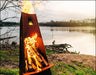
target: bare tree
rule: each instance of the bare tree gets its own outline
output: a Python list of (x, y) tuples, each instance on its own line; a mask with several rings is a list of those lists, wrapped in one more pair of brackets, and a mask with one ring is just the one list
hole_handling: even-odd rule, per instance
[[(20, 11), (21, 1), (18, 1), (18, 0), (17, 1), (15, 0), (13, 1), (13, 0), (3, 0), (3, 1), (0, 1), (0, 4), (1, 6), (0, 6), (0, 11), (2, 13), (2, 11), (5, 11), (6, 9), (9, 9), (9, 8), (15, 8), (17, 10), (17, 12)], [(3, 19), (0, 19), (2, 23), (2, 21), (4, 21), (10, 18), (16, 18), (16, 16), (12, 16), (12, 17), (7, 17)], [(7, 11), (6, 12), (7, 12)], [(15, 11), (16, 12), (16, 11)]]
[[(3, 22), (8, 21), (9, 19), (12, 19), (12, 20), (18, 18), (19, 19), (16, 14), (18, 14), (18, 12), (21, 12), (21, 3), (23, 0), (2, 0), (2, 1), (0, 1), (0, 25), (2, 25)], [(2, 27), (0, 27), (0, 39), (2, 39), (3, 38), (4, 41), (4, 38), (6, 39), (6, 38), (10, 38), (10, 35), (12, 37), (12, 32), (16, 30), (16, 27), (14, 27), (13, 29), (10, 29), (10, 27), (7, 27), (7, 31), (5, 33), (1, 34)], [(14, 12), (14, 13), (17, 13), (13, 15), (10, 15), (11, 13), (8, 13), (10, 11)], [(4, 18), (1, 17), (2, 15), (1, 14), (3, 13), (4, 14)], [(34, 2), (33, 6), (35, 6), (35, 4), (36, 2)], [(8, 43), (9, 39), (7, 39), (7, 43)], [(7, 16), (7, 15), (10, 15), (10, 16)], [(1, 41), (0, 41), (0, 44), (1, 44)], [(40, 1), (41, 4), (42, 2)], [(6, 14), (4, 14), (5, 12)], [(13, 9), (14, 9), (14, 10)], [(3, 12), (4, 12), (4, 13)], [(3, 43), (4, 43), (4, 42)]]
[[(4, 18), (2, 20), (1, 16), (3, 15), (1, 15), (3, 12), (7, 13), (7, 15), (11, 14), (10, 13), (8, 14), (7, 12), (11, 10), (8, 10), (14, 8), (15, 10), (16, 11), (13, 10), (14, 13), (16, 13), (20, 11), (21, 11), (20, 6), (21, 6), (21, 2), (19, 1), (13, 0), (15, 1), (11, 0), (3, 0), (1, 1), (0, 2), (0, 25), (2, 25), (2, 23), (3, 21), (7, 21), (8, 19), (12, 19), (17, 18), (17, 15), (12, 16), (4, 16)], [(1, 44), (5, 42), (6, 43), (7, 42), (6, 46), (7, 44), (8, 46), (9, 39), (14, 37), (12, 36), (10, 35), (12, 35), (12, 31), (15, 31), (16, 29), (16, 27), (13, 27), (13, 29), (9, 27), (8, 26), (6, 32), (2, 34), (1, 32), (2, 28), (3, 27), (0, 27), (0, 40), (1, 38), (0, 43)], [(1, 45), (0, 44), (0, 46), (1, 46)]]

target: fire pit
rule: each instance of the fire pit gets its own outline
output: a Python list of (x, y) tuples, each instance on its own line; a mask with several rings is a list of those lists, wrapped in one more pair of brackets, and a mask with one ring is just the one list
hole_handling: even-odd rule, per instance
[[(43, 42), (39, 27), (38, 22), (36, 16), (36, 14), (31, 14), (24, 12), (23, 11), (21, 15), (20, 26), (20, 75), (32, 75), (30, 74), (39, 75), (46, 75), (44, 74), (49, 75), (51, 75), (50, 67), (54, 65), (49, 63), (48, 62), (48, 58), (47, 60), (46, 52)], [(29, 3), (30, 1), (26, 1), (27, 4), (27, 2)], [(32, 7), (32, 4), (31, 5)]]

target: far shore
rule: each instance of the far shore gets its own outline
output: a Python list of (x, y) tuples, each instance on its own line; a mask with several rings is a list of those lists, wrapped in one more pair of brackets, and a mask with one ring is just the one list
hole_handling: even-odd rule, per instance
[[(45, 22), (40, 22), (39, 25), (42, 26), (55, 27), (87, 27), (85, 26), (89, 27), (87, 26), (95, 27), (95, 21), (89, 22), (84, 22), (72, 21), (73, 22), (69, 21), (68, 22), (64, 21), (49, 21), (51, 22), (47, 22), (43, 23)], [(0, 27), (4, 27), (11, 26), (11, 27), (14, 26), (20, 26), (20, 22), (0, 22)]]

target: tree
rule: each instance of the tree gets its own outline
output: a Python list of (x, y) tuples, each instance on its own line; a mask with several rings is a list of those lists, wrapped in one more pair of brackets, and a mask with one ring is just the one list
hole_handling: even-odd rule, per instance
[[(10, 8), (14, 8), (18, 10), (16, 11), (22, 11), (20, 10), (21, 2), (22, 1), (18, 1), (14, 0), (16, 1), (10, 0), (4, 0), (0, 1), (0, 15), (1, 17), (1, 13), (4, 11), (7, 12), (6, 9)], [(11, 16), (13, 17), (7, 17), (3, 19), (0, 18), (0, 24), (3, 20), (4, 21), (10, 18), (16, 18), (16, 16)]]
[[(13, 11), (14, 13), (20, 12), (22, 10), (20, 8), (21, 7), (21, 1), (17, 1), (15, 0), (13, 1), (13, 0), (3, 0), (2, 1), (0, 0), (0, 25), (2, 25), (3, 21), (7, 21), (9, 19), (17, 18), (16, 15), (13, 16), (4, 16), (3, 20), (2, 17), (1, 17), (2, 15), (1, 14), (5, 12), (6, 14), (9, 15), (10, 13), (6, 13), (11, 10), (9, 10), (14, 8), (14, 9), (17, 9), (15, 11)], [(0, 39), (2, 39), (2, 38), (7, 38), (13, 35), (11, 35), (13, 31), (17, 29), (14, 26), (13, 29), (9, 27), (7, 27), (7, 31), (4, 33), (2, 35), (1, 30), (2, 30), (2, 27), (0, 27)], [(0, 41), (0, 44), (2, 44), (3, 43), (4, 44), (4, 42), (6, 42), (7, 41), (7, 43), (9, 43), (9, 39), (4, 40), (6, 39), (2, 40), (2, 41)], [(5, 14), (4, 14), (5, 15)], [(0, 46), (1, 46), (1, 45)]]
[[(0, 23), (1, 26), (4, 21), (8, 21), (9, 19), (13, 19), (12, 20), (16, 18), (18, 18), (19, 19), (16, 14), (12, 16), (13, 15), (10, 16), (6, 16), (4, 13), (4, 18), (1, 17), (3, 15), (1, 15), (3, 12), (7, 12), (5, 13), (8, 15), (10, 15), (10, 13), (7, 13), (8, 12), (12, 9), (12, 13), (13, 12), (18, 14), (18, 12), (21, 12), (21, 1), (24, 1), (22, 0), (1, 0), (3, 1), (0, 0)], [(0, 36), (1, 40), (3, 38), (6, 38), (12, 36), (12, 34), (11, 36), (12, 32), (16, 30), (15, 27), (12, 29), (9, 28), (11, 27), (7, 27), (8, 29), (5, 33), (1, 34), (2, 27), (0, 27)], [(0, 40), (0, 45), (1, 43), (1, 42)], [(13, 9), (14, 7), (14, 11)], [(9, 33), (10, 33), (10, 34), (9, 35)], [(7, 36), (5, 36), (5, 35), (6, 35)], [(4, 43), (4, 42), (3, 41), (3, 43)], [(3, 36), (4, 36), (4, 37), (3, 37)]]

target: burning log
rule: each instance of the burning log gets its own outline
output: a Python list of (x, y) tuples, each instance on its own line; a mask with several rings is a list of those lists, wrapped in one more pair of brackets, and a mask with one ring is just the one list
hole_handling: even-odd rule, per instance
[(44, 59), (42, 55), (40, 55), (42, 59), (46, 66), (48, 66), (48, 64), (46, 60)]

